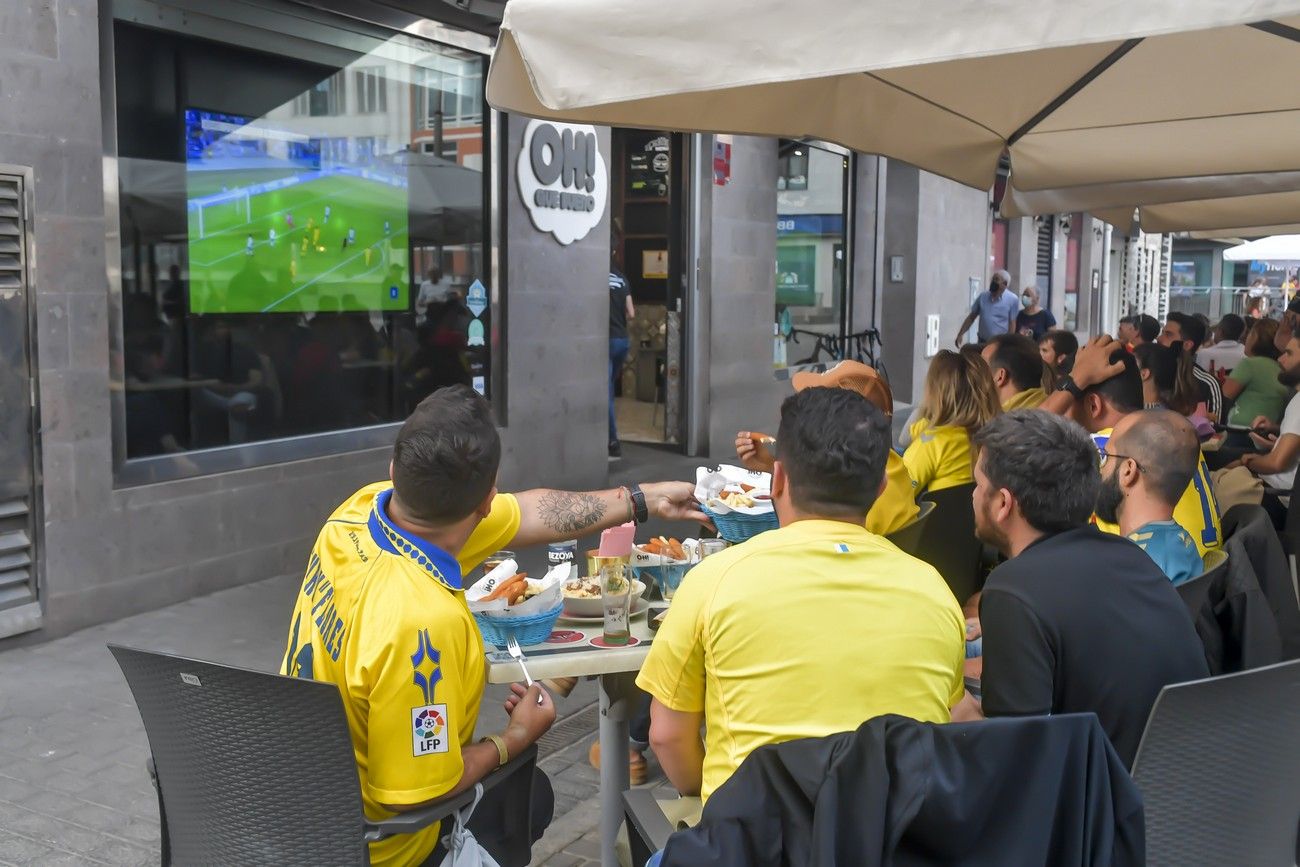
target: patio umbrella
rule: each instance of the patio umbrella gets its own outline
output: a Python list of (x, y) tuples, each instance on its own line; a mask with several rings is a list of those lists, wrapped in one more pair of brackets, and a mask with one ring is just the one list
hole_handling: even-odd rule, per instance
[(1223, 255), (1226, 261), (1300, 262), (1300, 233), (1265, 237), (1224, 250)]
[(1300, 0), (1145, 0), (1141, 3), (1079, 0), (932, 0), (913, 4), (881, 0), (810, 0), (796, 7), (783, 0), (657, 0), (513, 0), (508, 4), (486, 87), (490, 103), (526, 115), (602, 124), (831, 140), (860, 151), (885, 155), (981, 189), (992, 186), (1000, 157), (1009, 151), (1015, 188), (1034, 191), (1168, 178), (1213, 178), (1250, 173), (1300, 171), (1300, 99), (1292, 86), (1300, 74)]
[(1222, 234), (1225, 227), (1286, 225), (1300, 221), (1300, 191), (1283, 191), (1251, 195), (1170, 202), (1140, 206), (1135, 220), (1135, 208), (1099, 209), (1092, 212), (1095, 216), (1124, 230), (1138, 224), (1146, 233), (1217, 230)]

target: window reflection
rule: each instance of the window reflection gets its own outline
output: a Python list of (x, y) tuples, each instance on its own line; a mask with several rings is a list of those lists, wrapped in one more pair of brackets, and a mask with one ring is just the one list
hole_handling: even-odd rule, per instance
[(399, 421), (437, 386), (463, 382), (487, 393), (492, 310), (486, 305), (483, 57), (402, 34), (341, 65), (338, 45), (276, 56), (120, 22), (115, 23), (127, 456), (140, 457)]

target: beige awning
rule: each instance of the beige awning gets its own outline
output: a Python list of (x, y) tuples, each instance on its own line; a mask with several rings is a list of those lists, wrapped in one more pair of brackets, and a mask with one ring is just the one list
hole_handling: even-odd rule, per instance
[(1248, 226), (1267, 227), (1300, 222), (1300, 191), (1283, 191), (1274, 193), (1145, 205), (1138, 209), (1135, 222), (1135, 208), (1098, 209), (1092, 215), (1125, 231), (1137, 225), (1144, 231), (1154, 233), (1164, 232), (1217, 230), (1222, 234), (1238, 235), (1240, 230), (1224, 228)]
[(952, 0), (900, 3), (893, 0), (714, 0), (565, 0), (510, 0), (486, 88), (492, 105), (522, 114), (610, 125), (822, 139), (898, 159), (978, 188), (991, 187), (1000, 157), (1009, 150), (1015, 189), (1029, 192), (1167, 179), (1300, 171), (1300, 17), (1300, 0), (1148, 0), (1120, 3), (1083, 0), (1003, 0), (995, 5)]

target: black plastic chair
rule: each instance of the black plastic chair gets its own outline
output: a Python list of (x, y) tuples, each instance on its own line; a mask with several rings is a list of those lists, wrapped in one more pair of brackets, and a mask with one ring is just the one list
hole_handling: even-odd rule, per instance
[(936, 507), (934, 502), (922, 500), (918, 504), (919, 510), (917, 516), (910, 522), (897, 530), (886, 538), (903, 552), (913, 556), (917, 556), (922, 537), (926, 527)]
[(1148, 865), (1269, 865), (1296, 864), (1300, 853), (1300, 662), (1292, 661), (1245, 672), (1165, 687), (1155, 702), (1135, 759), (1132, 773), (1145, 801)]
[(974, 482), (924, 494), (922, 500), (935, 503), (934, 512), (922, 530), (915, 555), (936, 568), (948, 584), (959, 604), (964, 604), (979, 588), (979, 563), (982, 546), (975, 534), (975, 523), (972, 495), (975, 486)]
[[(357, 768), (340, 693), (334, 684), (271, 674), (109, 644), (135, 698), (152, 751), (149, 769), (157, 790), (162, 834), (162, 864), (286, 865), (369, 864), (368, 841), (421, 830), (474, 802), (474, 789), (377, 823), (364, 816)], [(479, 840), (502, 865), (526, 865), (530, 859), (529, 823), (536, 752), (532, 747), (483, 781), (483, 787), (506, 801), (506, 815), (523, 817), (505, 841)]]

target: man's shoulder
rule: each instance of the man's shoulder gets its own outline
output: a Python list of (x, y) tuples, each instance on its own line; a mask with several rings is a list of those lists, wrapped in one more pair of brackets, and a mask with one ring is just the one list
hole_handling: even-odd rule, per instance
[(329, 517), (330, 522), (351, 522), (363, 523), (367, 521), (374, 502), (379, 493), (390, 487), (392, 483), (387, 480), (366, 485), (355, 492), (339, 505)]

